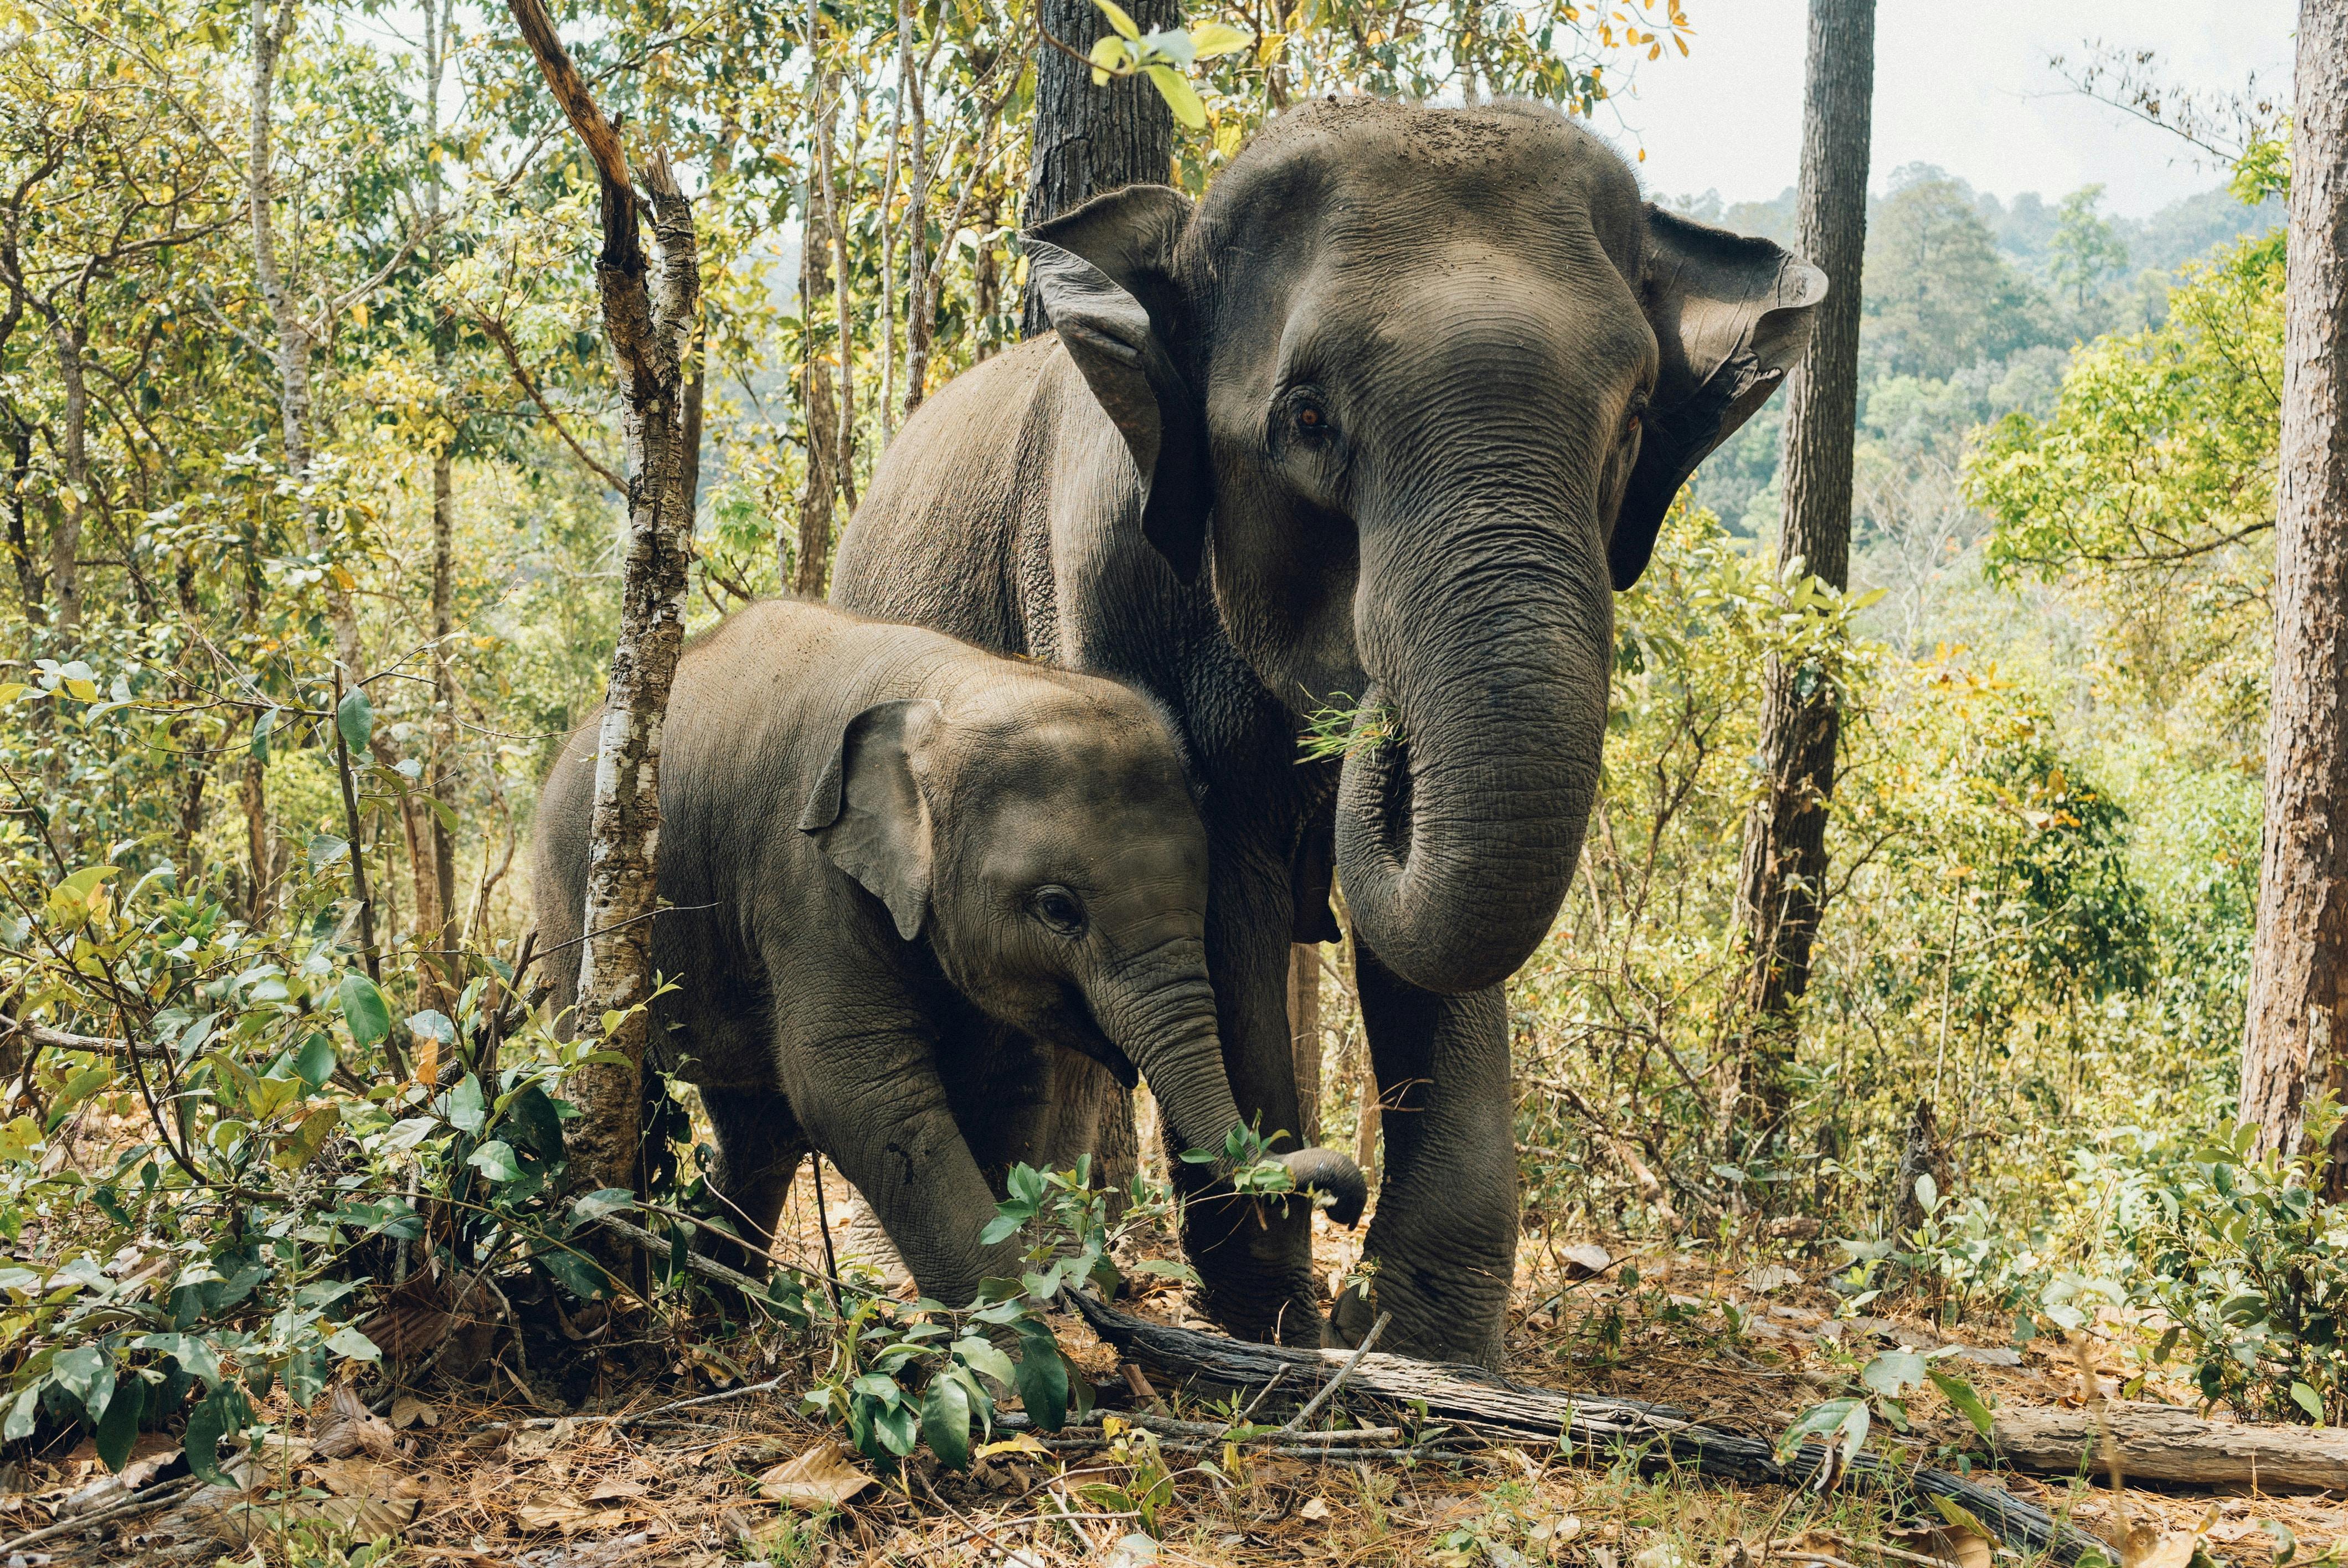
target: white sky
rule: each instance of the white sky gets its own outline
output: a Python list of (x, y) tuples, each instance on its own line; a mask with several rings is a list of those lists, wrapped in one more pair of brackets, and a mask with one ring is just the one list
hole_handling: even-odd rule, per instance
[[(1892, 169), (1910, 162), (1931, 162), (2002, 198), (2034, 189), (2051, 200), (2088, 182), (2107, 185), (2106, 211), (2137, 218), (2220, 181), (2220, 175), (2193, 165), (2181, 140), (2074, 95), (2045, 66), (2049, 53), (2077, 54), (2084, 40), (2162, 51), (2168, 81), (2217, 91), (2240, 89), (2250, 70), (2287, 100), (2296, 4), (2284, 0), (1879, 0), (1870, 184), (1879, 191)], [(1673, 196), (1717, 189), (1726, 200), (1771, 199), (1797, 179), (1807, 15), (1806, 0), (1685, 0), (1694, 32), (1690, 56), (1641, 64), (1632, 96), (1618, 103), (1622, 123), (1647, 151), (1642, 172), (1653, 191)]]

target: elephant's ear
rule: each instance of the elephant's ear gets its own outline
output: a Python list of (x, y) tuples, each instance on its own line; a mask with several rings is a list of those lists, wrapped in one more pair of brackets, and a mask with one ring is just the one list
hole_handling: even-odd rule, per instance
[(927, 699), (882, 702), (862, 711), (845, 725), (839, 747), (809, 796), (798, 825), (839, 867), (886, 905), (901, 937), (910, 941), (919, 935), (932, 886), (933, 855), (931, 815), (913, 767), (913, 757), (942, 710)]
[(1645, 416), (1642, 446), (1609, 544), (1610, 569), (1617, 590), (1630, 588), (1644, 571), (1664, 514), (1694, 466), (1754, 414), (1799, 360), (1809, 341), (1816, 306), (1827, 292), (1827, 275), (1773, 243), (1699, 223), (1650, 205), (1646, 209), (1646, 246), (1640, 283), (1642, 303), (1660, 350), (1659, 379)]
[(1140, 478), (1143, 532), (1186, 583), (1196, 580), (1211, 501), (1202, 405), (1179, 368), (1169, 341), (1179, 292), (1172, 267), (1174, 247), (1192, 214), (1190, 200), (1169, 187), (1139, 184), (1102, 196), (1030, 231), (1025, 239), (1030, 282), (1066, 351), (1121, 436)]

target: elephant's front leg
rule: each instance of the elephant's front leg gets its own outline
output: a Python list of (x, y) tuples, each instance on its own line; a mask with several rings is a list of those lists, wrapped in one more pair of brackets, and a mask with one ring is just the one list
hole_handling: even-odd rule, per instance
[(1365, 1262), (1372, 1265), (1370, 1295), (1348, 1288), (1337, 1301), (1332, 1320), (1338, 1337), (1357, 1344), (1381, 1311), (1393, 1314), (1377, 1348), (1427, 1358), (1499, 1366), (1507, 1307), (1514, 1281), (1519, 1208), (1506, 1011), (1500, 985), (1460, 996), (1442, 996), (1412, 987), (1386, 968), (1354, 932), (1359, 997), (1381, 1098), (1385, 1153), (1377, 1208), (1364, 1246)]
[(982, 1245), (980, 1233), (995, 1214), (995, 1198), (950, 1110), (932, 1038), (909, 1030), (882, 1029), (838, 1035), (786, 1048), (782, 1056), (792, 1064), (790, 1100), (810, 1142), (837, 1165), (865, 1198), (923, 1294), (957, 1308), (974, 1300), (983, 1277), (1017, 1274), (1015, 1245)]
[[(1267, 1135), (1285, 1132), (1273, 1152), (1295, 1150), (1300, 1124), (1286, 996), (1293, 900), (1284, 862), (1267, 855), (1229, 854), (1219, 837), (1211, 866), (1205, 935), (1210, 977), (1217, 997), (1220, 1041), (1234, 1101), (1241, 1116)], [(1301, 1197), (1281, 1204), (1238, 1198), (1205, 1186), (1206, 1167), (1169, 1157), (1174, 1182), (1186, 1197), (1184, 1239), (1188, 1257), (1201, 1277), (1204, 1311), (1238, 1337), (1318, 1346), (1323, 1326), (1311, 1251), (1311, 1204)]]

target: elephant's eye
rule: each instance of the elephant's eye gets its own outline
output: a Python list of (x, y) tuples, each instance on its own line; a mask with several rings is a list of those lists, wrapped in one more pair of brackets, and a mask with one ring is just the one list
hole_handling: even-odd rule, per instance
[(1080, 936), (1085, 929), (1086, 915), (1081, 901), (1066, 888), (1056, 886), (1047, 886), (1036, 891), (1031, 900), (1031, 909), (1040, 921), (1060, 934), (1070, 937)]
[(1320, 441), (1333, 434), (1333, 425), (1326, 408), (1312, 392), (1297, 392), (1287, 402), (1287, 424), (1293, 436), (1306, 440)]

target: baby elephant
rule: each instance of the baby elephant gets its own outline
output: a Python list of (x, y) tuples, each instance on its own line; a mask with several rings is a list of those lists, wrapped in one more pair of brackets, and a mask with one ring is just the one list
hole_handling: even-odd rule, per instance
[[(654, 1050), (699, 1089), (720, 1146), (716, 1184), (747, 1235), (769, 1235), (798, 1161), (810, 1145), (832, 1160), (864, 1194), (924, 1295), (958, 1306), (974, 1297), (982, 1276), (1015, 1273), (1016, 1244), (980, 1245), (1003, 1173), (1013, 1161), (1092, 1143), (1054, 1091), (1053, 1043), (1097, 1060), (1128, 1084), (1145, 1074), (1160, 1103), (1172, 1149), (1220, 1149), (1239, 1119), (1226, 1076), (1203, 948), (1208, 845), (1169, 728), (1142, 696), (1112, 682), (1006, 660), (929, 631), (864, 621), (818, 605), (776, 600), (747, 608), (685, 649), (662, 741), (659, 891), (654, 963), (678, 989), (654, 1006)], [(597, 742), (593, 721), (572, 735), (545, 784), (536, 830), (536, 892), (541, 951), (580, 937)], [(1361, 1174), (1340, 1156), (1313, 1149), (1292, 1165), (1358, 1213)], [(575, 947), (554, 968), (558, 1009), (576, 999)]]

